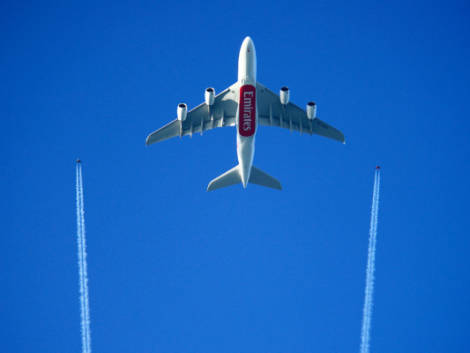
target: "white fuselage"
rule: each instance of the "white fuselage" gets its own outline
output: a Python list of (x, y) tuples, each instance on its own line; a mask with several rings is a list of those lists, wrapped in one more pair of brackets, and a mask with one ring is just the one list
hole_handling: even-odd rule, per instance
[(249, 180), (253, 163), (255, 147), (255, 138), (257, 127), (256, 84), (256, 53), (254, 44), (250, 37), (246, 37), (241, 46), (239, 57), (238, 69), (239, 103), (237, 115), (237, 155), (240, 169), (239, 170), (243, 186), (245, 189)]

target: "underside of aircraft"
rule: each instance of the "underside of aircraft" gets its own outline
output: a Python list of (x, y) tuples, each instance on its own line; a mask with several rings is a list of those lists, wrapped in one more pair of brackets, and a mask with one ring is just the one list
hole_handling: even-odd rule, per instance
[(344, 143), (345, 139), (343, 133), (316, 117), (316, 103), (308, 102), (305, 110), (290, 102), (289, 98), (290, 92), (287, 87), (282, 87), (278, 95), (256, 81), (256, 51), (251, 37), (246, 37), (241, 46), (239, 57), (238, 81), (231, 86), (216, 95), (214, 88), (210, 87), (205, 90), (205, 101), (188, 112), (186, 103), (177, 104), (177, 118), (148, 136), (146, 140), (147, 145), (166, 140), (173, 137), (190, 135), (220, 127), (237, 126), (237, 153), (239, 164), (213, 180), (209, 184), (207, 190), (210, 191), (240, 183), (245, 187), (250, 183), (281, 190), (280, 182), (259, 169), (253, 166), (255, 139), (258, 126), (274, 126), (300, 132), (300, 134), (319, 135)]

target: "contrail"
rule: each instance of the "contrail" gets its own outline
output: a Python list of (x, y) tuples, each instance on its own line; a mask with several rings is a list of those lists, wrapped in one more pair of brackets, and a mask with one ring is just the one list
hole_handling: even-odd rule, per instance
[(361, 340), (360, 353), (369, 353), (369, 348), (372, 312), (373, 302), (374, 280), (376, 244), (377, 230), (378, 219), (379, 201), (380, 177), (380, 169), (376, 169), (374, 181), (371, 214), (369, 237), (368, 257), (366, 273), (366, 278), (365, 297), (363, 311), (363, 315), (361, 335)]
[(76, 173), (76, 197), (77, 219), (77, 237), (78, 257), (79, 277), (81, 316), (81, 318), (82, 353), (91, 353), (90, 321), (88, 290), (88, 280), (86, 254), (86, 241), (85, 232), (84, 209), (83, 184), (81, 164), (77, 162)]

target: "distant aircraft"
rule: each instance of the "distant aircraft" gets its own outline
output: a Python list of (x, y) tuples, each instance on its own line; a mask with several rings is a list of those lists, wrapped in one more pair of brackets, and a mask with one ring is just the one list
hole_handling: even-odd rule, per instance
[(81, 163), (81, 161), (82, 160), (78, 159), (77, 158), (76, 163)]
[(256, 81), (256, 53), (254, 43), (250, 37), (246, 37), (243, 42), (239, 53), (238, 72), (238, 81), (217, 95), (214, 89), (210, 87), (205, 90), (205, 102), (188, 112), (186, 103), (177, 104), (177, 118), (163, 127), (149, 135), (146, 140), (147, 145), (162, 141), (177, 136), (190, 135), (219, 127), (232, 126), (237, 126), (237, 155), (239, 164), (213, 180), (208, 185), (207, 192), (239, 183), (245, 188), (250, 183), (281, 190), (281, 185), (278, 180), (257, 168), (253, 164), (255, 145), (255, 136), (258, 125), (275, 126), (310, 134), (315, 134), (330, 138), (345, 143), (344, 134), (316, 117), (316, 104), (308, 101), (305, 111), (299, 107), (289, 102), (289, 89), (285, 86), (281, 88), (279, 96)]
[(376, 170), (380, 170), (381, 168), (381, 167), (377, 165), (376, 168)]

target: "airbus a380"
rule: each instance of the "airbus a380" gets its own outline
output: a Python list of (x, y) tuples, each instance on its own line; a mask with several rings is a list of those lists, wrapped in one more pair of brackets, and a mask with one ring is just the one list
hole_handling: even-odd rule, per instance
[(217, 95), (214, 89), (210, 87), (205, 90), (205, 102), (188, 112), (186, 103), (178, 103), (176, 119), (148, 136), (146, 140), (147, 145), (162, 141), (173, 137), (189, 135), (218, 127), (237, 126), (237, 155), (239, 164), (213, 180), (208, 184), (207, 191), (210, 191), (240, 183), (246, 188), (248, 183), (255, 184), (281, 190), (281, 185), (278, 180), (257, 168), (253, 164), (255, 145), (255, 136), (259, 125), (276, 126), (305, 133), (320, 135), (345, 143), (344, 135), (338, 130), (322, 121), (316, 117), (316, 106), (314, 102), (308, 102), (305, 111), (297, 106), (289, 102), (289, 91), (288, 87), (282, 87), (279, 96), (256, 81), (256, 53), (254, 43), (250, 37), (246, 37), (243, 42), (239, 53), (238, 70), (238, 81)]

